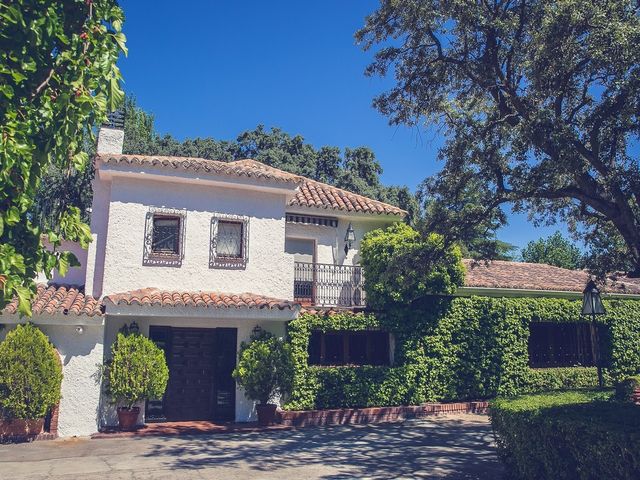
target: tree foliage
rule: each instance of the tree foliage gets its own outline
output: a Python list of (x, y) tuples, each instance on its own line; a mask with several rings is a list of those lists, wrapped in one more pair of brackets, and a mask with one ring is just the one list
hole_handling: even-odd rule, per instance
[(464, 280), (464, 267), (461, 262), (462, 256), (458, 246), (447, 244), (441, 235), (434, 233), (423, 235), (408, 225), (401, 223), (397, 223), (385, 229), (377, 229), (367, 233), (362, 240), (360, 253), (362, 258), (361, 262), (365, 271), (365, 287), (367, 294), (367, 304), (372, 307), (382, 308), (401, 304), (408, 305), (430, 294), (453, 294), (458, 286), (462, 285)]
[[(52, 165), (63, 171), (84, 170), (89, 158), (82, 145), (83, 131), (105, 120), (107, 111), (115, 108), (124, 95), (119, 86), (121, 75), (115, 61), (122, 52), (126, 53), (125, 38), (122, 32), (123, 14), (115, 0), (15, 0), (0, 3), (0, 283), (1, 288), (0, 307), (17, 294), (21, 314), (30, 314), (30, 299), (35, 291), (34, 279), (39, 271), (50, 275), (55, 268), (62, 274), (78, 261), (71, 253), (57, 251), (63, 238), (80, 242), (85, 248), (90, 240), (89, 228), (82, 222), (79, 208), (73, 207), (59, 212), (51, 227), (43, 230), (32, 220), (31, 211), (41, 179)], [(54, 251), (44, 249), (41, 238), (42, 233), (47, 233)]]
[(293, 359), (290, 345), (262, 329), (251, 336), (250, 342), (243, 342), (240, 349), (238, 363), (233, 374), (239, 385), (244, 388), (246, 397), (263, 405), (267, 404), (277, 396), (285, 396), (291, 391), (294, 373)]
[[(442, 172), (429, 183), (429, 189), (445, 206), (457, 204), (458, 192), (473, 183), (480, 199), (478, 212), (463, 212), (453, 220), (453, 234), (462, 225), (484, 220), (509, 202), (518, 211), (527, 211), (535, 221), (566, 220), (575, 235), (599, 246), (590, 252), (595, 256), (607, 254), (611, 260), (595, 263), (601, 266), (625, 263), (620, 254), (630, 259), (630, 272), (640, 275), (640, 168), (631, 147), (638, 142), (640, 101), (640, 21), (637, 2), (628, 0), (598, 1), (574, 0), (548, 1), (517, 0), (471, 3), (464, 1), (381, 0), (379, 9), (369, 16), (356, 37), (365, 49), (377, 47), (374, 62), (366, 69), (369, 75), (395, 74), (395, 86), (375, 99), (374, 105), (395, 124), (416, 124), (422, 120), (440, 125), (448, 138), (439, 156), (446, 161)], [(623, 249), (608, 249), (605, 240), (614, 233)]]
[(122, 404), (125, 408), (132, 408), (136, 403), (149, 399), (161, 399), (165, 392), (169, 377), (169, 372), (164, 353), (152, 340), (137, 333), (126, 334), (118, 333), (116, 342), (112, 345), (111, 352), (112, 358), (106, 363), (106, 390), (116, 403)]
[(547, 238), (541, 238), (535, 241), (529, 242), (526, 247), (522, 249), (521, 256), (523, 261), (533, 263), (543, 263), (569, 269), (580, 269), (584, 267), (584, 257), (582, 251), (575, 245), (563, 237), (559, 231)]
[(8, 333), (4, 341), (0, 343), (0, 417), (4, 416), (21, 419), (36, 419), (43, 418), (51, 408), (59, 402), (61, 393), (62, 369), (60, 359), (57, 352), (44, 333), (31, 324), (17, 326)]

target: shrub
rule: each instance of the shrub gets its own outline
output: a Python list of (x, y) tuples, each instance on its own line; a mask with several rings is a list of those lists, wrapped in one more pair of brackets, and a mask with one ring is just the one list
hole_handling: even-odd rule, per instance
[(629, 377), (617, 383), (616, 386), (615, 396), (616, 400), (624, 402), (629, 402), (633, 401), (632, 396), (636, 390), (640, 389), (640, 375)]
[(404, 223), (397, 223), (385, 229), (377, 229), (367, 233), (361, 243), (361, 262), (364, 269), (368, 306), (380, 308), (395, 304), (406, 304), (430, 294), (451, 294), (464, 282), (464, 267), (461, 261), (462, 257), (459, 247), (447, 244), (443, 236), (435, 233), (423, 235)]
[(293, 376), (293, 359), (290, 345), (265, 331), (261, 330), (252, 334), (250, 342), (242, 342), (239, 354), (239, 360), (233, 374), (239, 385), (244, 388), (246, 397), (263, 405), (268, 403), (277, 396), (285, 396), (291, 391)]
[(499, 454), (513, 478), (538, 480), (551, 479), (640, 479), (640, 410), (637, 406), (607, 401), (611, 396), (611, 391), (576, 391), (525, 396), (508, 399), (499, 399), (491, 402), (490, 415)]
[(118, 332), (117, 341), (112, 345), (111, 352), (112, 357), (106, 364), (107, 393), (112, 397), (115, 402), (127, 408), (132, 408), (136, 403), (148, 399), (158, 399), (162, 397), (166, 389), (169, 377), (169, 372), (164, 353), (152, 340), (137, 333), (126, 335)]
[(59, 402), (62, 377), (62, 368), (58, 354), (44, 333), (31, 324), (19, 325), (14, 329), (7, 333), (5, 340), (0, 345), (0, 413), (8, 417), (22, 419), (38, 419), (44, 417), (50, 409)]

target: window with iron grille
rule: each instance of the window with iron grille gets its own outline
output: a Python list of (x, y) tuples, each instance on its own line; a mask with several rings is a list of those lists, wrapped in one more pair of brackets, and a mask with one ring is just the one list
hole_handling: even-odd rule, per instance
[(390, 337), (388, 332), (378, 331), (347, 331), (315, 332), (311, 334), (308, 347), (308, 365), (390, 365)]
[(143, 265), (170, 266), (180, 266), (184, 255), (184, 235), (186, 220), (186, 212), (182, 210), (159, 208), (154, 207), (146, 214), (143, 259)]
[(245, 268), (248, 260), (248, 217), (223, 214), (218, 214), (212, 218), (211, 223), (210, 268)]
[[(529, 366), (534, 368), (553, 367), (588, 366), (595, 366), (593, 344), (589, 322), (562, 323), (552, 322), (532, 322), (529, 327), (530, 333), (528, 342)], [(595, 334), (601, 337), (604, 332), (599, 331)]]
[(168, 255), (179, 255), (180, 249), (180, 217), (159, 215), (153, 217), (153, 230), (151, 251), (155, 254)]

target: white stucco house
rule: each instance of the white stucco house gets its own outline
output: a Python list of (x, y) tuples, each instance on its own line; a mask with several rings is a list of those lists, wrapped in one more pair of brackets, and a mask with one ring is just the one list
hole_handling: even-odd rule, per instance
[[(99, 131), (91, 225), (93, 242), (87, 252), (70, 244), (83, 266), (38, 288), (31, 321), (42, 328), (61, 355), (64, 376), (57, 431), (60, 436), (88, 435), (117, 422), (114, 408), (102, 393), (100, 368), (122, 326), (133, 324), (165, 348), (170, 371), (169, 386), (163, 402), (149, 402), (142, 410), (147, 419), (186, 420), (202, 419), (251, 421), (255, 410), (231, 377), (240, 343), (258, 326), (282, 337), (287, 322), (295, 318), (304, 305), (362, 307), (365, 302), (358, 246), (365, 232), (402, 220), (406, 213), (399, 208), (248, 160), (222, 162), (191, 158), (122, 155), (123, 130), (110, 126)], [(21, 319), (12, 303), (0, 315), (0, 339)]]

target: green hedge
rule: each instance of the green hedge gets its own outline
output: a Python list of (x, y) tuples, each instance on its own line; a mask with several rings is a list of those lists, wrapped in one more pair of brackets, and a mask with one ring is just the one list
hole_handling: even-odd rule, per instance
[(539, 480), (552, 479), (556, 480), (571, 479), (589, 480), (612, 479), (640, 479), (640, 408), (634, 405), (610, 401), (606, 401), (612, 392), (583, 391), (542, 394), (495, 400), (491, 403), (490, 414), (498, 451), (512, 478)]
[[(568, 388), (582, 388), (598, 385), (595, 368), (572, 368), (532, 369), (528, 367), (528, 323), (540, 321), (575, 322), (580, 320), (581, 300), (542, 298), (430, 297), (407, 310), (375, 315), (370, 313), (323, 315), (303, 315), (289, 324), (289, 336), (292, 343), (296, 372), (293, 392), (285, 408), (302, 409), (354, 406), (413, 404), (429, 401), (446, 401), (483, 398)], [(393, 333), (395, 340), (395, 364), (391, 367), (309, 367), (307, 350), (310, 333), (315, 330), (362, 330), (378, 327)], [(604, 361), (610, 368), (605, 372), (610, 383), (640, 371), (640, 301), (630, 300), (605, 301), (608, 314), (597, 319), (609, 326), (601, 346)]]

